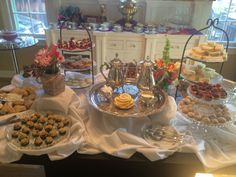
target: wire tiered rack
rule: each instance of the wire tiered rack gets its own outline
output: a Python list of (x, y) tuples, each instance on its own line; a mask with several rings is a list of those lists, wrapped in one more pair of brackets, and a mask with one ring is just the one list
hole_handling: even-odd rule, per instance
[[(219, 19), (217, 18), (215, 19), (208, 19), (206, 24), (207, 26), (199, 30), (198, 30), (189, 37), (186, 42), (183, 50), (182, 57), (180, 63), (180, 67), (178, 75), (178, 81), (182, 80), (181, 79), (181, 75), (183, 63), (186, 59), (188, 59), (199, 62), (208, 63), (208, 61), (205, 61), (187, 56), (186, 55), (186, 50), (189, 42), (192, 38), (194, 36), (197, 34), (198, 34), (207, 29), (211, 28), (211, 27), (223, 32), (226, 37), (226, 45), (225, 49), (226, 53), (228, 52), (229, 42), (229, 38), (227, 32), (223, 29), (216, 26), (219, 24)], [(224, 67), (224, 62), (228, 60), (223, 60), (225, 61), (218, 61), (213, 63), (222, 63), (221, 64), (221, 65), (219, 73), (221, 74), (222, 73), (223, 65)], [(177, 99), (177, 95), (179, 86), (177, 86), (175, 95), (175, 99)], [(210, 62), (212, 63), (214, 62)]]
[[(64, 68), (63, 67), (65, 76), (66, 78), (66, 73), (67, 71), (78, 72), (83, 72), (81, 73), (88, 71), (91, 73), (91, 84), (87, 84), (86, 86), (82, 86), (76, 85), (70, 87), (75, 88), (84, 88), (89, 86), (93, 84), (94, 84), (94, 60), (93, 47), (95, 46), (92, 39), (92, 31), (86, 27), (87, 26), (83, 23), (79, 23), (81, 24), (77, 25), (81, 27), (81, 30), (85, 30), (89, 40), (90, 46), (88, 48), (84, 49), (78, 49), (73, 50), (61, 48), (61, 52), (63, 56), (65, 53), (78, 54), (82, 54), (86, 52), (90, 52), (90, 57), (89, 57), (91, 61), (91, 67), (90, 67), (87, 69), (74, 69)], [(63, 41), (63, 32), (64, 26), (67, 21), (63, 21), (60, 25), (60, 41)], [(74, 29), (69, 29), (72, 30)]]

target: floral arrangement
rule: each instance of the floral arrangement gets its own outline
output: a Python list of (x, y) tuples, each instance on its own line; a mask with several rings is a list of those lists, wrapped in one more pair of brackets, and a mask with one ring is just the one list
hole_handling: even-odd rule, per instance
[(58, 24), (60, 24), (61, 21), (65, 21), (76, 22), (79, 24), (79, 23), (84, 21), (82, 14), (79, 7), (73, 6), (67, 6), (65, 7), (61, 7), (59, 10), (58, 20)]
[(50, 47), (46, 46), (45, 48), (39, 50), (35, 57), (34, 61), (34, 65), (38, 72), (36, 73), (40, 74), (44, 73), (51, 74), (55, 74), (59, 72), (58, 64), (63, 62), (64, 61), (64, 57), (62, 56), (58, 50), (58, 49), (57, 45), (52, 44)]
[(170, 61), (169, 53), (170, 47), (170, 43), (168, 39), (167, 38), (163, 53), (163, 57), (160, 59), (155, 60), (154, 71), (154, 78), (161, 88), (167, 91), (169, 85), (173, 84), (177, 84), (177, 80), (178, 74), (179, 64), (178, 62), (174, 63)]

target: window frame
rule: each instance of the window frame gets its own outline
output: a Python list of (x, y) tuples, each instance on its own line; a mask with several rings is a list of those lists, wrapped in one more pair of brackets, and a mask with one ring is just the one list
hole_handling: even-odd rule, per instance
[[(7, 0), (8, 11), (9, 13), (11, 22), (10, 22), (13, 29), (17, 29), (16, 26), (16, 21), (14, 15), (19, 14), (27, 14), (29, 16), (30, 20), (31, 27), (33, 27), (32, 18), (32, 14), (35, 15), (33, 14), (45, 15), (47, 18), (46, 4), (46, 0), (45, 3), (45, 12), (33, 12), (31, 11), (29, 3), (30, 3), (29, 0), (27, 0), (28, 5), (29, 7), (29, 11), (27, 12), (20, 12), (14, 11), (13, 7), (12, 0)], [(45, 34), (29, 33), (21, 33), (19, 32), (20, 35), (27, 35), (32, 36), (40, 40), (45, 40), (46, 38), (46, 34), (44, 33)], [(46, 29), (45, 27), (44, 31)]]
[[(219, 23), (221, 22), (225, 23), (223, 24), (223, 28), (221, 28), (227, 32), (227, 29), (226, 29), (228, 25), (226, 24), (229, 22), (236, 22), (236, 18), (235, 20), (229, 20), (229, 15), (230, 11), (233, 1), (234, 0), (230, 0), (228, 7), (226, 19), (224, 20), (220, 20), (219, 18)], [(220, 38), (220, 40), (215, 40), (213, 41), (221, 43), (225, 45), (226, 45), (227, 41), (224, 41), (222, 40), (225, 35), (224, 33), (223, 33)], [(229, 41), (229, 48), (235, 48), (236, 46), (236, 41)], [(212, 31), (212, 27), (211, 30), (208, 30), (207, 33), (208, 38), (213, 36), (210, 34)], [(212, 13), (211, 16), (212, 18)]]

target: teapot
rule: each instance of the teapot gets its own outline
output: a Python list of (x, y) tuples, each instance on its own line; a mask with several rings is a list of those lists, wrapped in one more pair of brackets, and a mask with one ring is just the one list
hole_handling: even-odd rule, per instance
[(149, 57), (146, 57), (148, 58), (144, 60), (141, 64), (140, 74), (139, 75), (137, 85), (141, 92), (142, 91), (153, 91), (154, 88), (156, 84), (153, 72), (154, 65), (152, 61), (151, 61)]
[[(101, 73), (105, 79), (108, 85), (110, 85), (113, 89), (118, 87), (123, 86), (124, 81), (123, 68), (123, 64), (121, 60), (119, 58), (118, 60), (118, 55), (116, 52), (116, 57), (112, 60), (111, 61), (109, 64), (106, 62), (105, 61), (103, 65), (101, 65), (100, 70)], [(106, 69), (110, 69), (109, 70), (107, 78), (103, 72), (104, 67), (106, 67)]]

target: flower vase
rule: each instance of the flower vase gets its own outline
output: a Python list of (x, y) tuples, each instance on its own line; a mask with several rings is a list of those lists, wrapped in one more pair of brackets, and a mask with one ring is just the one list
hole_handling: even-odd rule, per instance
[(64, 92), (65, 88), (64, 76), (59, 72), (54, 74), (43, 73), (43, 74), (40, 78), (43, 86), (44, 92), (49, 95), (54, 96), (59, 94), (63, 92)]

